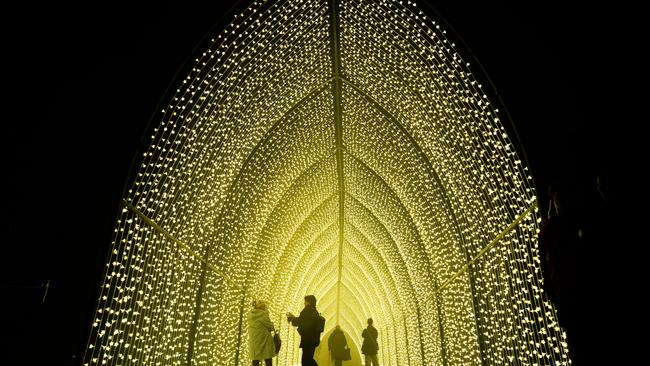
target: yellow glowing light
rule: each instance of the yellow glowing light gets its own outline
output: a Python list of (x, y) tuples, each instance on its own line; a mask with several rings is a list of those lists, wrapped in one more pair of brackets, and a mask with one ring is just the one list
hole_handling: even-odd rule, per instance
[(372, 0), (286, 0), (253, 2), (221, 33), (210, 40), (159, 116), (117, 221), (84, 365), (248, 365), (246, 328), (241, 321), (252, 299), (264, 298), (285, 343), (275, 364), (285, 366), (300, 363), (299, 338), (282, 314), (300, 311), (304, 294), (316, 294), (328, 333), (339, 321), (358, 350), (367, 317), (372, 317), (379, 332), (381, 365), (441, 365), (568, 364), (567, 347), (552, 307), (541, 290), (541, 273), (535, 241), (539, 223), (532, 180), (491, 101), (444, 29), (409, 1)]

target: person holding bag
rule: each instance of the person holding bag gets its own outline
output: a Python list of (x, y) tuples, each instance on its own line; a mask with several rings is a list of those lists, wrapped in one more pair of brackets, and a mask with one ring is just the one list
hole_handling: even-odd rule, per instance
[(263, 300), (257, 300), (253, 301), (253, 309), (247, 314), (248, 336), (249, 336), (248, 343), (249, 353), (253, 366), (259, 366), (261, 360), (264, 360), (266, 366), (272, 366), (272, 357), (277, 353), (275, 349), (276, 348), (274, 338), (271, 334), (275, 329), (273, 324), (270, 319), (266, 304)]
[(350, 351), (347, 345), (347, 341), (345, 336), (339, 325), (336, 325), (336, 327), (331, 334), (328, 339), (328, 349), (330, 353), (331, 358), (334, 362), (335, 366), (341, 366), (343, 361), (351, 359), (350, 355)]

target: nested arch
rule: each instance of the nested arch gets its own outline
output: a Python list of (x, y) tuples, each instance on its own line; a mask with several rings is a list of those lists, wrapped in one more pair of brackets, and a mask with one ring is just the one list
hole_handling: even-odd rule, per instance
[[(467, 364), (542, 363), (567, 361), (553, 309), (542, 293), (534, 238), (537, 227), (534, 187), (524, 162), (503, 124), (502, 115), (445, 28), (411, 2), (395, 0), (257, 0), (241, 12), (227, 29), (211, 38), (160, 114), (124, 198), (125, 208), (118, 220), (85, 363), (108, 364), (129, 360), (142, 364), (240, 365), (247, 363), (244, 315), (252, 298), (268, 298), (273, 321), (282, 321), (285, 310), (299, 311), (305, 293), (316, 294), (328, 321), (359, 329), (370, 312), (377, 316), (388, 363)], [(279, 327), (286, 342), (277, 363), (290, 366), (299, 360), (293, 328)]]

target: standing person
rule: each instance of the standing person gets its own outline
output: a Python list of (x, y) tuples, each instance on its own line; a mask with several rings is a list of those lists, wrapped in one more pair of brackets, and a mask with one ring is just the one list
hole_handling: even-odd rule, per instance
[(300, 346), (303, 350), (301, 362), (302, 366), (318, 366), (313, 357), (316, 348), (320, 343), (320, 334), (322, 331), (320, 317), (316, 307), (316, 297), (313, 295), (308, 295), (304, 297), (304, 307), (299, 316), (297, 317), (290, 312), (287, 313), (287, 319), (292, 325), (297, 327), (297, 330), (301, 337)]
[(272, 358), (275, 354), (273, 338), (271, 332), (275, 330), (274, 326), (270, 319), (266, 304), (263, 300), (253, 301), (253, 309), (247, 315), (247, 319), (249, 342), (248, 341), (249, 353), (253, 366), (259, 366), (260, 360), (264, 360), (266, 366), (272, 366)]
[(333, 359), (336, 366), (342, 366), (342, 361), (346, 359), (347, 340), (344, 334), (339, 325), (336, 325), (335, 329), (331, 334), (328, 339), (328, 349), (330, 353), (332, 361)]
[(367, 324), (368, 324), (367, 328), (363, 330), (362, 335), (363, 341), (361, 349), (362, 352), (365, 356), (365, 365), (368, 366), (372, 363), (372, 366), (379, 366), (377, 357), (377, 353), (379, 348), (377, 341), (378, 335), (378, 331), (373, 325), (373, 319), (368, 317)]

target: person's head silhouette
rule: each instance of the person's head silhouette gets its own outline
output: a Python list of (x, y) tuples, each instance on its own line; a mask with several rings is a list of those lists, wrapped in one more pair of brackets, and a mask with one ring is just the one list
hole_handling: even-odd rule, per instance
[(317, 307), (316, 306), (317, 301), (315, 296), (313, 295), (308, 295), (304, 297), (305, 305), (305, 307), (309, 306), (313, 307)]

